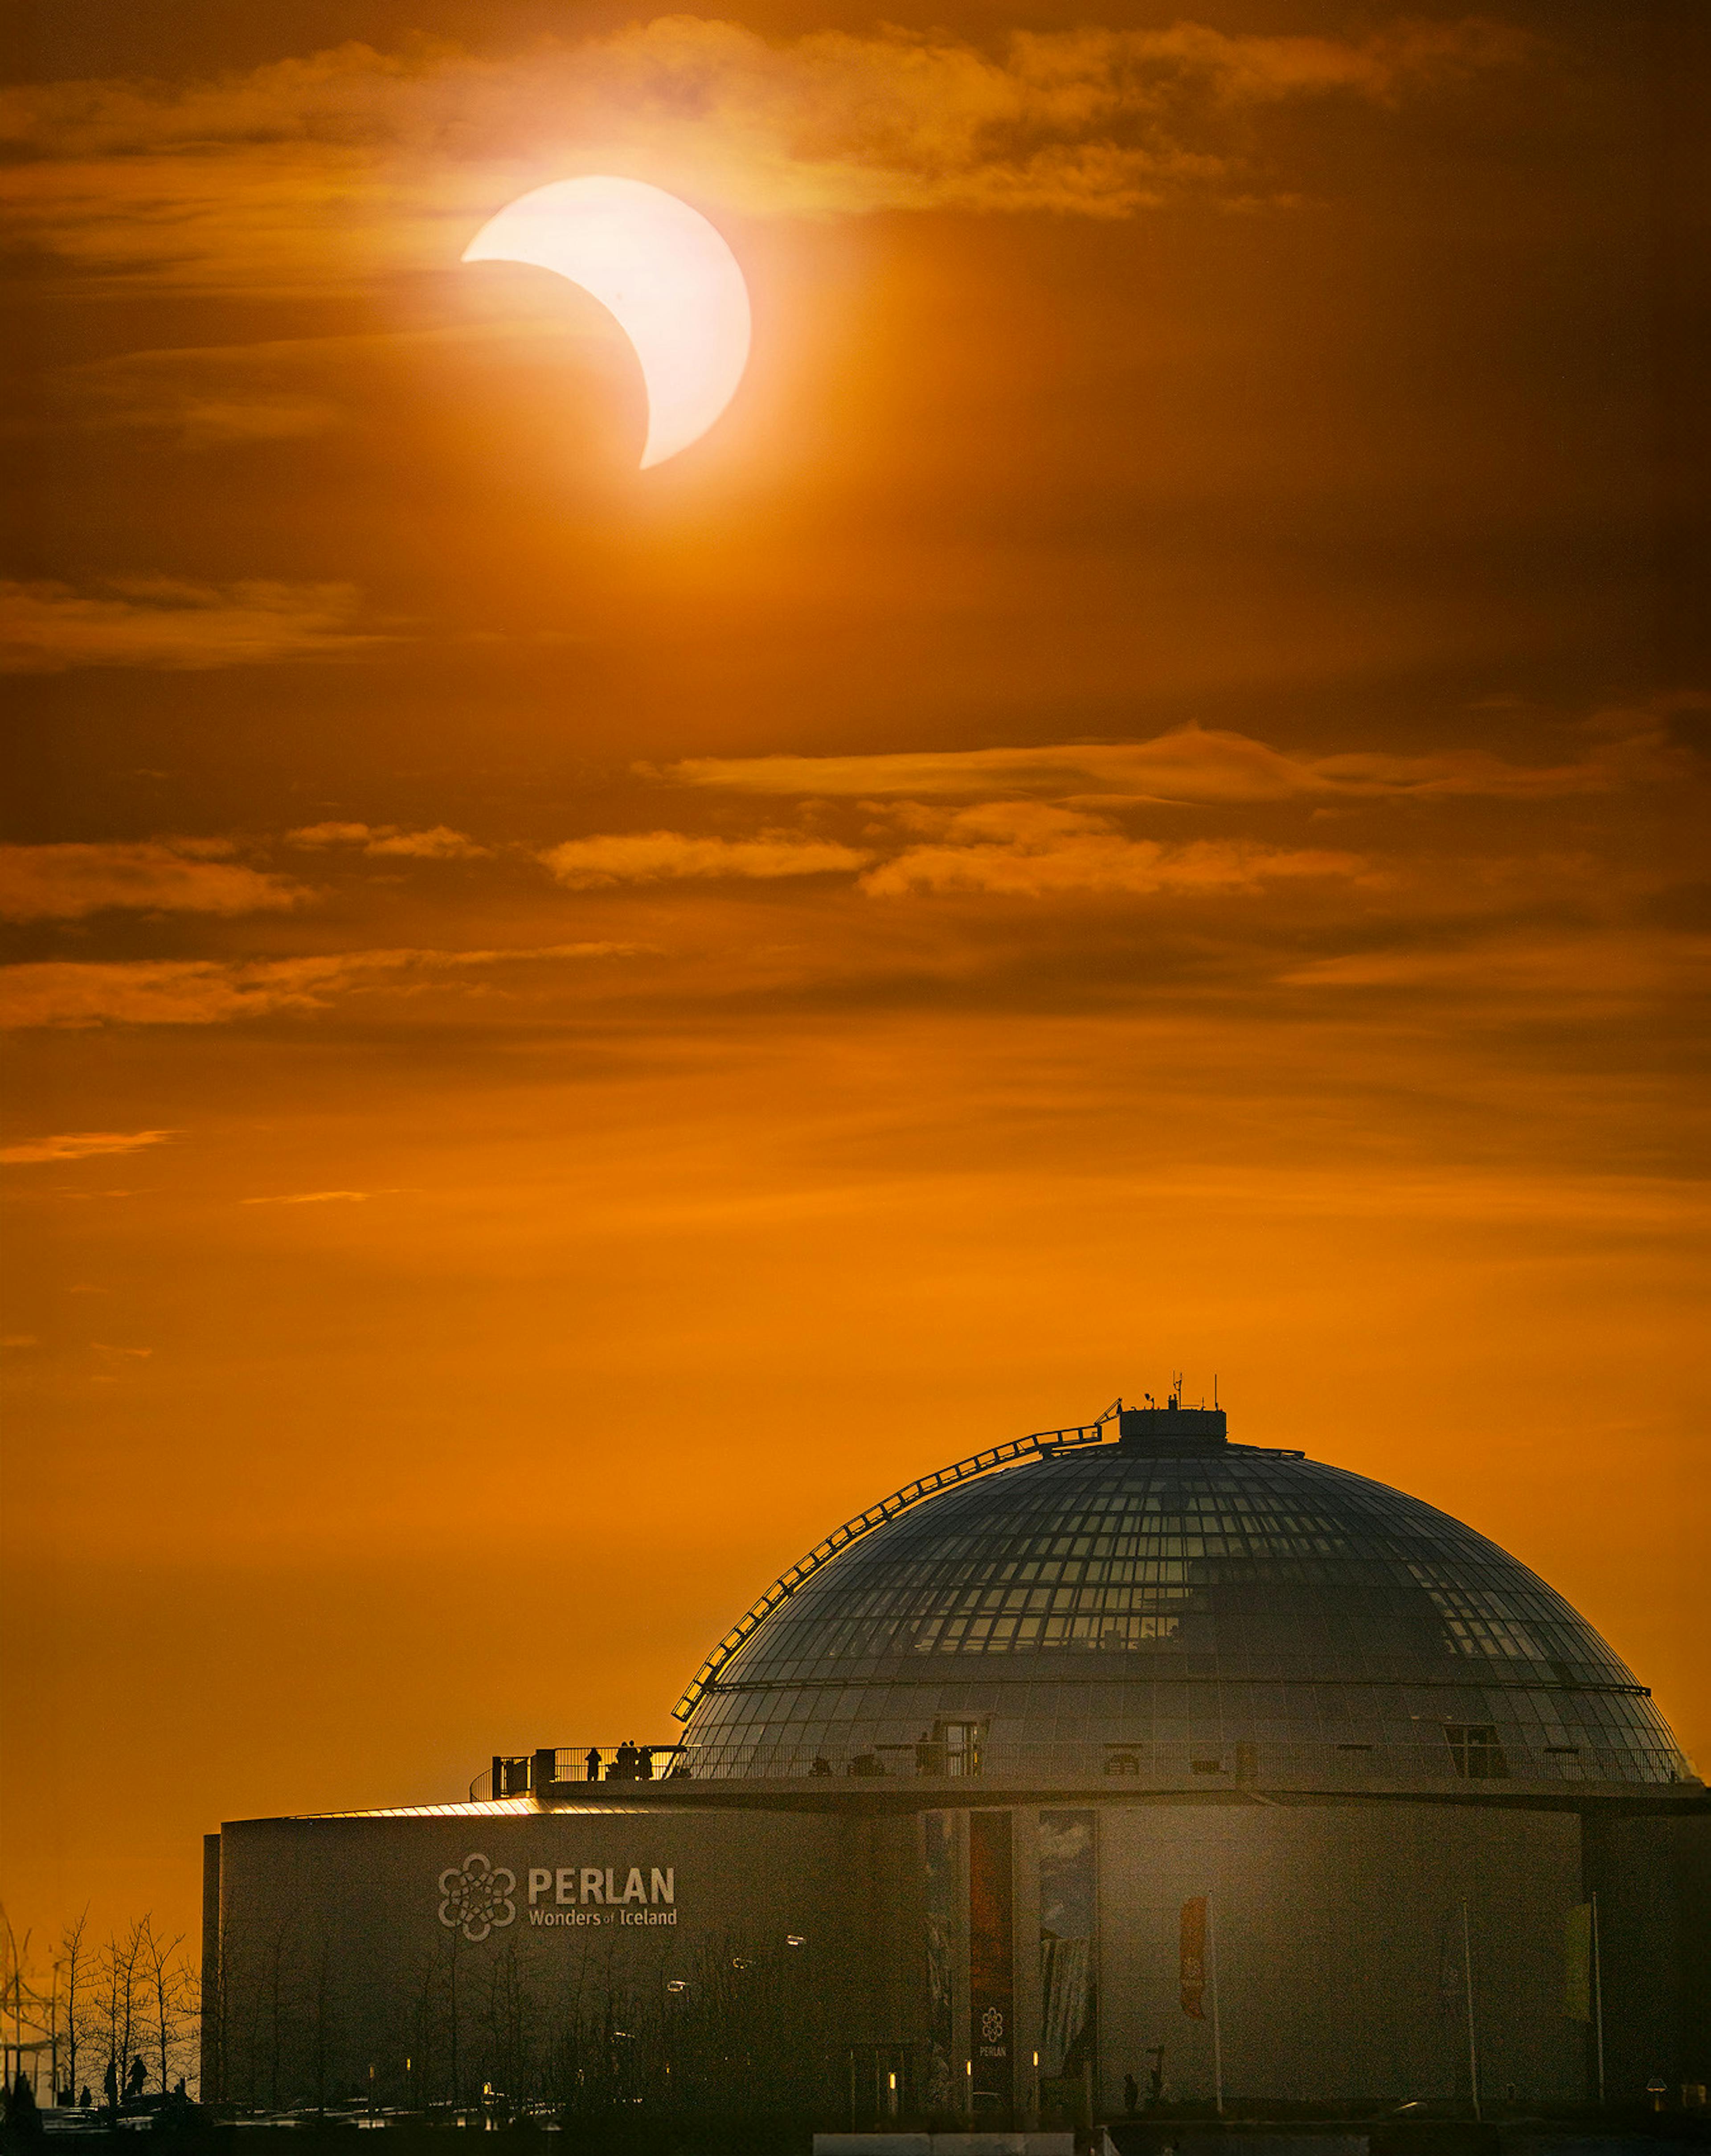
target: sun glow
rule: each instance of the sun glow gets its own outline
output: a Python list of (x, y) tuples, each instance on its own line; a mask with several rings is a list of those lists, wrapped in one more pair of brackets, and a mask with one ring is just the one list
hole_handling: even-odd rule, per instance
[(693, 443), (710, 429), (727, 405), (746, 368), (752, 320), (746, 284), (729, 246), (709, 221), (678, 198), (646, 183), (612, 177), (592, 176), (549, 184), (518, 198), (489, 220), (463, 253), (465, 262), (496, 259), (527, 263), (554, 271), (588, 291), (613, 313), (637, 354), (648, 396), (649, 426), (640, 468), (658, 465)]

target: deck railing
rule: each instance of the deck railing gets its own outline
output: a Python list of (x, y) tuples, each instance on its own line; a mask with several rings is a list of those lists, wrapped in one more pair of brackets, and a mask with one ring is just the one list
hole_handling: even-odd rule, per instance
[(1519, 1746), (1507, 1731), (1493, 1738), (1484, 1726), (1452, 1725), (1417, 1742), (1231, 1743), (1219, 1746), (1189, 1739), (948, 1743), (941, 1737), (817, 1749), (761, 1740), (726, 1744), (568, 1747), (495, 1758), (470, 1784), (470, 1799), (529, 1796), (542, 1801), (570, 1801), (597, 1784), (605, 1799), (617, 1786), (660, 1783), (933, 1782), (951, 1792), (973, 1780), (1042, 1787), (1110, 1782), (1135, 1789), (1261, 1791), (1419, 1789), (1501, 1793), (1506, 1785), (1702, 1787), (1683, 1755), (1663, 1747)]

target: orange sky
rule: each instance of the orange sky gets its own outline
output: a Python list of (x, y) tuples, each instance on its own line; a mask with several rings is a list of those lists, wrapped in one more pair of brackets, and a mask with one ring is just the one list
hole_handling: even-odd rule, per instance
[[(669, 1704), (724, 1625), (830, 1526), (920, 1471), (1189, 1373), (1248, 1441), (1297, 1446), (1442, 1504), (1536, 1566), (1632, 1661), (1703, 1766), (1711, 1748), (1703, 1624), (1703, 1091), (1707, 713), (1691, 357), (1705, 250), (1688, 169), (1694, 13), (1554, 5), (1384, 18), (1310, 5), (1067, 13), (765, 6), (724, 19), (385, 0), (146, 13), (94, 0), (44, 10), (8, 110), (8, 449), (25, 482), (7, 543), (6, 1105), (6, 1907), (44, 1935), (79, 1907), (193, 1922), (202, 1831), (229, 1816), (453, 1796), (493, 1750), (667, 1736)], [(599, 170), (681, 190), (726, 232), (752, 287), (754, 356), (737, 401), (701, 444), (640, 475), (644, 398), (628, 346), (598, 305), (543, 271), (456, 260), (479, 223), (526, 187)]]

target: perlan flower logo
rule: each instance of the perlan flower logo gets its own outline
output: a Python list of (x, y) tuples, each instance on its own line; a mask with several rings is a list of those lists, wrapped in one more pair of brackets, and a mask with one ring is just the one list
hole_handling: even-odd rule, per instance
[(517, 1910), (512, 1897), (516, 1884), (515, 1874), (506, 1867), (492, 1867), (485, 1854), (470, 1853), (460, 1866), (448, 1866), (439, 1876), (439, 1922), (449, 1929), (460, 1929), (465, 1939), (476, 1944), (485, 1939), (492, 1929), (504, 1928), (514, 1922)]

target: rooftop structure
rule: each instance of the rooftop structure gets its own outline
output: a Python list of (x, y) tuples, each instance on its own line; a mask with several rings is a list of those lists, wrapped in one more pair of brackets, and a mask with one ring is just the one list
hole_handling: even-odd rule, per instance
[(1441, 1789), (1463, 1783), (1669, 1784), (1693, 1778), (1647, 1690), (1588, 1623), (1539, 1578), (1483, 1536), (1416, 1498), (1297, 1453), (1230, 1443), (1223, 1410), (1183, 1407), (1178, 1391), (1164, 1407), (1116, 1405), (1094, 1424), (1037, 1435), (925, 1478), (838, 1531), (758, 1603), (686, 1694), (686, 1728), (674, 1765), (693, 1778), (984, 1774), (1046, 1784), (1118, 1774), (1158, 1788), (1231, 1785)]

